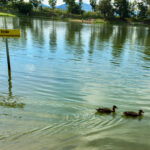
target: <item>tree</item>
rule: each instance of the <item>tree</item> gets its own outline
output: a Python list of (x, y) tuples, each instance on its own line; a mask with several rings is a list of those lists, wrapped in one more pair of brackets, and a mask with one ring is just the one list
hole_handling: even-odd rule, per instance
[(129, 17), (129, 2), (126, 0), (114, 0), (114, 2), (115, 12), (119, 15), (121, 19), (125, 19), (123, 18)]
[(27, 2), (18, 2), (14, 4), (16, 8), (17, 8), (20, 13), (26, 14), (31, 12), (33, 8), (33, 5), (31, 3)]
[(63, 0), (67, 5), (68, 6), (68, 10), (70, 13), (77, 14), (81, 14), (82, 2), (82, 0), (79, 0), (79, 3), (75, 3), (75, 0)]
[(100, 0), (99, 3), (98, 8), (100, 12), (104, 17), (104, 18), (108, 18), (113, 16), (113, 8), (111, 4), (111, 0)]
[(79, 0), (79, 9), (81, 15), (82, 12), (82, 0)]
[(96, 5), (96, 0), (90, 0), (90, 5), (92, 6), (92, 10), (95, 11), (96, 11), (96, 7), (97, 3)]
[(39, 5), (39, 3), (40, 5), (42, 0), (29, 0), (29, 1), (33, 6), (33, 7), (37, 8)]
[(0, 0), (0, 4), (6, 5), (8, 2), (8, 0)]
[(49, 0), (49, 4), (52, 8), (54, 11), (57, 1), (58, 0)]
[(68, 6), (68, 10), (71, 14), (75, 6), (75, 0), (63, 0), (66, 4)]
[(138, 17), (141, 18), (146, 18), (147, 16), (148, 7), (146, 5), (145, 6), (143, 2), (138, 2), (137, 7), (138, 5), (139, 12)]
[(129, 16), (131, 17), (135, 17), (136, 15), (135, 11), (137, 7), (135, 6), (137, 5), (136, 1), (132, 1), (134, 2), (129, 2)]

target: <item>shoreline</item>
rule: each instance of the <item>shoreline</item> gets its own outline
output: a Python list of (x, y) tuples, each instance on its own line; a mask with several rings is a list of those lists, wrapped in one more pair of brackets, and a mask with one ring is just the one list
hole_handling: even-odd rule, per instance
[(150, 23), (150, 19), (141, 20), (137, 19), (128, 18), (124, 20), (122, 20), (119, 18), (115, 18), (110, 20), (106, 20), (102, 18), (96, 19), (90, 18), (82, 19), (67, 17), (61, 18), (61, 16), (57, 17), (50, 16), (38, 15), (40, 16), (36, 15), (35, 15), (31, 13), (32, 14), (28, 16), (23, 14), (8, 12), (0, 12), (0, 16), (15, 17), (19, 17), (34, 18), (42, 18), (51, 20), (62, 21), (71, 22), (80, 23), (95, 24), (100, 24), (102, 23), (107, 24), (105, 23), (114, 24), (122, 24), (137, 25), (149, 25)]

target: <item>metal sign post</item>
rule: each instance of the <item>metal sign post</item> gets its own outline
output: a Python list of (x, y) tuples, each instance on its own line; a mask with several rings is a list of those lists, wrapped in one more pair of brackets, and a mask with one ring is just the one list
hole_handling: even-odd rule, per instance
[(19, 38), (20, 36), (20, 31), (19, 30), (7, 29), (0, 29), (0, 37), (6, 38), (6, 53), (7, 57), (8, 71), (9, 78), (11, 78), (11, 71), (10, 58), (9, 53), (8, 42), (8, 38)]
[(20, 36), (20, 30), (15, 30), (17, 29), (13, 30), (15, 29), (7, 29), (7, 22), (5, 17), (4, 20), (4, 28), (6, 29), (0, 29), (0, 37), (3, 38), (7, 38), (5, 39), (6, 45), (6, 54), (7, 58), (8, 72), (8, 85), (9, 97), (8, 99), (12, 97), (12, 93), (11, 88), (12, 90), (11, 74), (11, 69), (10, 58), (9, 53), (8, 42), (8, 38), (19, 38)]
[(11, 72), (10, 57), (9, 54), (8, 43), (8, 39), (6, 37), (6, 48), (7, 60), (8, 67), (8, 71)]

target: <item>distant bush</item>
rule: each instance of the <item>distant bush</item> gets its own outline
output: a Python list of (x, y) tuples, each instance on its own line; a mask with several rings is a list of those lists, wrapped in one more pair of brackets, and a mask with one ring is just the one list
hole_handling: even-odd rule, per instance
[(102, 17), (99, 12), (92, 12), (88, 11), (90, 12), (84, 12), (83, 14), (83, 18), (86, 19), (87, 18), (88, 19), (92, 18), (93, 19), (102, 18)]
[(63, 14), (65, 14), (63, 15), (68, 14), (67, 10), (64, 10), (56, 9), (55, 8), (54, 13), (57, 13), (61, 15)]
[(46, 7), (41, 10), (44, 12), (52, 12), (52, 9), (48, 7)]
[(34, 16), (41, 16), (50, 17), (54, 17), (58, 18), (62, 16), (62, 14), (65, 18), (67, 15), (67, 11), (65, 11), (58, 9), (54, 9), (54, 10), (48, 7), (44, 7), (46, 8), (38, 9), (33, 9), (32, 13), (30, 13)]
[(78, 14), (68, 13), (67, 9), (65, 12), (65, 10), (55, 9), (54, 10), (50, 8), (46, 7), (46, 8), (41, 9), (43, 10), (37, 9), (35, 9), (32, 13), (33, 15), (40, 16), (53, 17), (51, 16), (55, 17), (53, 16), (60, 18), (60, 17), (63, 18), (68, 18), (79, 19), (83, 19), (81, 18), (86, 19), (93, 19), (102, 18), (100, 13), (98, 12), (83, 12), (82, 16), (81, 14)]

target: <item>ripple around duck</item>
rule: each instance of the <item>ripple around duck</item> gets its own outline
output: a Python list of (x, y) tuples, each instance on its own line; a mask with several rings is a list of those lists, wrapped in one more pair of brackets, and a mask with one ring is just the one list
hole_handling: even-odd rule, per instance
[[(124, 123), (123, 119), (116, 116), (108, 115), (98, 115), (89, 108), (83, 108), (85, 109), (81, 111), (82, 106), (78, 105), (73, 108), (77, 110), (77, 112), (73, 114), (72, 113), (60, 116), (61, 120), (56, 120), (56, 122), (52, 121), (49, 121), (48, 124), (40, 127), (36, 127), (29, 129), (26, 132), (26, 129), (24, 129), (20, 131), (16, 130), (17, 131), (11, 131), (11, 134), (5, 136), (5, 133), (0, 139), (3, 140), (12, 140), (12, 141), (24, 138), (27, 138), (28, 136), (38, 138), (46, 137), (45, 138), (49, 137), (53, 135), (63, 135), (69, 132), (70, 133), (76, 133), (80, 135), (90, 135), (94, 134), (98, 132), (101, 132), (107, 129), (111, 128), (115, 128), (123, 123)], [(51, 114), (49, 117), (52, 116)], [(48, 120), (50, 119), (48, 118), (47, 118)]]

